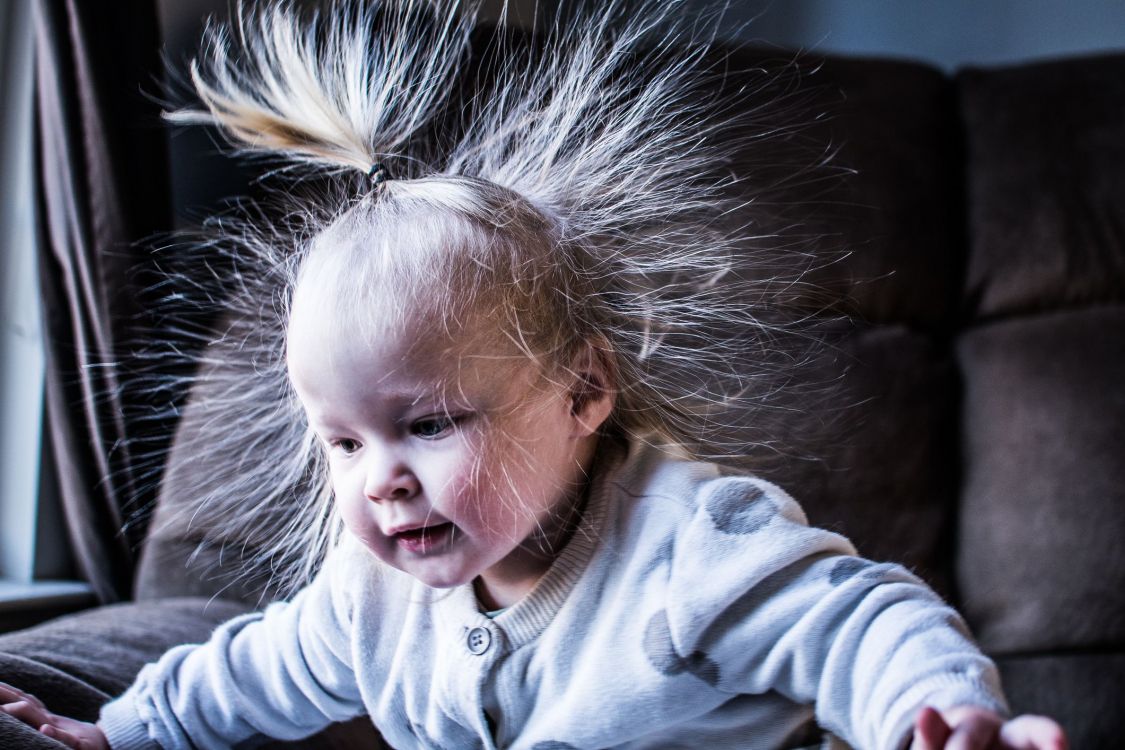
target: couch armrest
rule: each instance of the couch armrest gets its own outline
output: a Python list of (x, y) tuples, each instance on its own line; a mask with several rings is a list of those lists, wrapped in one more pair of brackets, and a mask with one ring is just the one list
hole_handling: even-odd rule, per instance
[[(0, 635), (0, 679), (37, 695), (53, 710), (85, 721), (95, 721), (102, 705), (128, 688), (143, 665), (156, 659), (169, 648), (178, 644), (205, 641), (217, 625), (247, 610), (244, 604), (211, 598), (195, 597), (158, 600), (105, 606), (58, 618), (33, 628)], [(293, 743), (265, 743), (268, 748), (314, 748), (384, 747), (366, 717), (334, 726), (310, 740)], [(0, 747), (54, 750), (64, 747), (8, 716), (0, 714)]]
[[(244, 611), (244, 606), (220, 600), (188, 598), (100, 607), (59, 618), (32, 628), (0, 635), (0, 679), (37, 695), (54, 711), (87, 721), (95, 720), (102, 704), (124, 691), (144, 664), (154, 660), (170, 647), (182, 643), (205, 640), (218, 624)], [(63, 746), (40, 735), (10, 717), (4, 715), (0, 724), (0, 747), (57, 748)]]

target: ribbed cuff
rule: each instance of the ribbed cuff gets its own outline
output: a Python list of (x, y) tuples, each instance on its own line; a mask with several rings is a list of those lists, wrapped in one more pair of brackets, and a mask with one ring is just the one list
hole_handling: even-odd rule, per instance
[(109, 703), (102, 707), (97, 724), (105, 735), (112, 750), (161, 750), (160, 746), (151, 738), (141, 717), (135, 707), (130, 693)]
[(986, 675), (957, 675), (946, 674), (923, 681), (916, 685), (899, 700), (891, 713), (899, 717), (890, 728), (888, 733), (880, 739), (879, 748), (908, 748), (913, 735), (913, 725), (919, 711), (926, 706), (942, 711), (958, 706), (973, 706), (992, 711), (1003, 717), (1009, 716), (1010, 711), (996, 683)]

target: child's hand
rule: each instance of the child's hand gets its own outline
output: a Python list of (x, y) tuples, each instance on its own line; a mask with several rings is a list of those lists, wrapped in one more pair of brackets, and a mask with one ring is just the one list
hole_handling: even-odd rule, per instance
[(921, 710), (916, 720), (911, 750), (937, 750), (941, 748), (954, 748), (958, 750), (1067, 750), (1068, 744), (1061, 726), (1049, 717), (1025, 715), (1006, 721), (993, 712), (970, 706), (960, 706), (941, 713), (927, 706)]
[(36, 728), (43, 734), (62, 743), (73, 750), (111, 750), (103, 732), (94, 724), (80, 721), (52, 713), (46, 707), (38, 698), (4, 683), (0, 682), (0, 710)]

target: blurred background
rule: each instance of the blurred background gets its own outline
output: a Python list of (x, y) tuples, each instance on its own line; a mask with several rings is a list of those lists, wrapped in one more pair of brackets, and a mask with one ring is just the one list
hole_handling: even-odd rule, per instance
[[(867, 0), (731, 0), (722, 25), (729, 35), (742, 41), (828, 53), (905, 58), (926, 62), (949, 71), (968, 65), (988, 65), (1125, 48), (1125, 2), (1118, 0)], [(201, 17), (227, 11), (229, 0), (159, 0), (167, 47), (174, 60), (195, 43)], [(540, 19), (550, 17), (560, 3), (556, 0), (511, 0), (509, 10), (527, 24), (537, 14)], [(706, 0), (684, 0), (683, 7), (690, 12), (720, 4)], [(496, 16), (503, 4), (500, 0), (484, 1), (486, 12)]]
[(868, 56), (888, 56), (921, 61), (949, 71), (966, 66), (1003, 64), (1040, 58), (1122, 49), (1125, 45), (1125, 3), (1114, 0), (941, 0), (734, 0), (728, 16), (732, 24), (750, 22), (740, 34), (741, 38), (789, 48)]

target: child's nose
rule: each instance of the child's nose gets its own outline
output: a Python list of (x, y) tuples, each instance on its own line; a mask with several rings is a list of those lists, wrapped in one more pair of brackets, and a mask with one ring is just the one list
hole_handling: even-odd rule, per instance
[(373, 460), (368, 468), (364, 489), (365, 495), (370, 499), (378, 501), (389, 500), (408, 500), (417, 495), (420, 489), (420, 484), (410, 468), (403, 462), (393, 458), (384, 457)]

